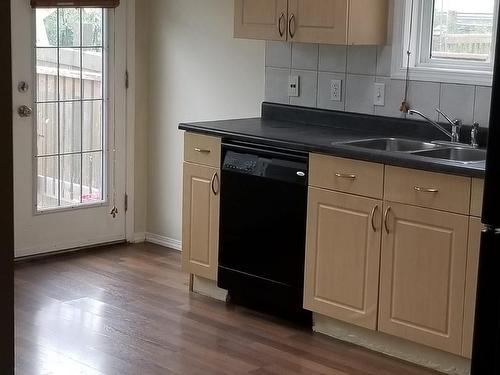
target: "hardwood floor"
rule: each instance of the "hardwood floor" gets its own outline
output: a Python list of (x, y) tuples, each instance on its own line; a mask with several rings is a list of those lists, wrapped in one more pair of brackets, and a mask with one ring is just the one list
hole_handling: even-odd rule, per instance
[(231, 374), (263, 374), (402, 375), (422, 375), (434, 373), (301, 329), (275, 318), (243, 308), (225, 304), (188, 292), (188, 276), (180, 272), (180, 253), (151, 244), (115, 246), (94, 251), (17, 264), (15, 274), (16, 351), (16, 374), (145, 374)]

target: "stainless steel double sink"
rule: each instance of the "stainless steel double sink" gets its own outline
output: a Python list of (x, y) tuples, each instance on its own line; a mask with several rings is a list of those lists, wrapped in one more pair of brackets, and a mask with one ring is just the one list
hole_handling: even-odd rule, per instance
[(458, 162), (463, 164), (480, 163), (486, 161), (486, 150), (473, 148), (464, 144), (452, 144), (441, 142), (429, 142), (400, 138), (375, 138), (373, 139), (368, 139), (337, 143), (335, 144), (341, 144), (361, 148), (382, 151), (405, 153), (424, 157), (449, 161)]

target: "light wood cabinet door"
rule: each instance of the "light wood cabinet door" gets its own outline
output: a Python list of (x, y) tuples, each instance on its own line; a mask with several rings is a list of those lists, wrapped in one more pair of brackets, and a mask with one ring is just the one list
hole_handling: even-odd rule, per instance
[(324, 43), (329, 44), (347, 44), (348, 8), (348, 4), (349, 0), (288, 0), (288, 22), (289, 26), (288, 31), (288, 40), (296, 42)]
[(309, 310), (372, 330), (376, 330), (379, 271), (382, 206), (381, 201), (310, 187), (309, 192), (305, 280), (304, 307)]
[(183, 195), (182, 266), (183, 271), (216, 281), (218, 261), (219, 212), (219, 169), (184, 162)]
[(234, 36), (238, 38), (273, 40), (281, 40), (285, 41), (287, 38), (287, 28), (288, 24), (287, 19), (287, 0), (235, 0), (235, 11)]
[(482, 226), (481, 219), (475, 217), (471, 217), (469, 225), (469, 235), (467, 261), (466, 284), (464, 310), (464, 321), (463, 338), (462, 357), (471, 358), (472, 354), (473, 338), (477, 287), (479, 260), (481, 235)]
[(348, 45), (381, 45), (385, 43), (387, 39), (388, 29), (388, 0), (350, 0), (349, 5), (348, 40)]
[(462, 334), (468, 227), (468, 217), (460, 215), (394, 203), (387, 203), (385, 208), (386, 218), (382, 242), (379, 323), (380, 331), (432, 347), (460, 355), (462, 350)]

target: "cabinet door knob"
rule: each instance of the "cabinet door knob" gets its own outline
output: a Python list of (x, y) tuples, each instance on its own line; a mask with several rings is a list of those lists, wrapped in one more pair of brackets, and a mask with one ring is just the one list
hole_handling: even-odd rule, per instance
[(390, 230), (388, 224), (388, 218), (390, 211), (391, 213), (392, 207), (389, 206), (386, 210), (384, 214), (384, 223), (385, 229), (388, 234), (390, 233)]

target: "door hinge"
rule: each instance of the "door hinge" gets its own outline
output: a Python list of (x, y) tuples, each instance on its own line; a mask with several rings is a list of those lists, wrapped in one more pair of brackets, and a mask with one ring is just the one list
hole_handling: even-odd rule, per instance
[(129, 89), (129, 74), (128, 69), (125, 73), (125, 88), (128, 89)]
[(125, 194), (124, 205), (124, 209), (126, 213), (128, 210), (128, 194)]

